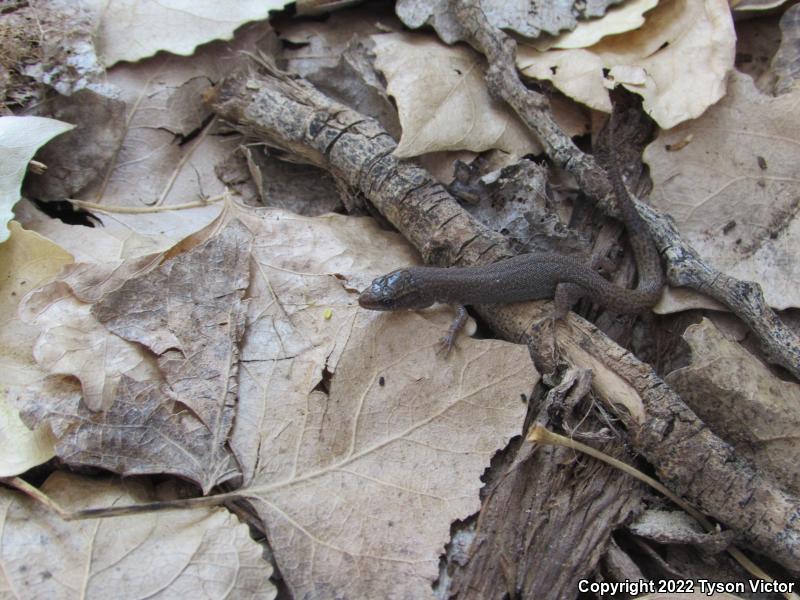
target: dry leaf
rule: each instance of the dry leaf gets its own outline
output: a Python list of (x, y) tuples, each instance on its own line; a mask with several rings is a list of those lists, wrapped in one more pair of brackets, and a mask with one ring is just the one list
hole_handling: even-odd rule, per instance
[[(235, 147), (211, 134), (209, 127), (210, 111), (203, 107), (201, 95), (216, 78), (216, 70), (221, 67), (212, 58), (221, 48), (208, 48), (189, 58), (161, 57), (136, 65), (120, 65), (108, 73), (108, 81), (120, 90), (120, 97), (128, 109), (124, 138), (118, 146), (115, 160), (104, 166), (102, 175), (80, 194), (80, 198), (113, 206), (143, 207), (154, 204), (181, 204), (223, 193), (224, 187), (214, 174), (214, 166), (223, 160)], [(156, 213), (128, 215), (118, 214), (113, 217), (144, 235), (167, 235), (174, 239), (179, 239), (209, 223), (220, 212), (217, 204), (201, 209), (171, 214)], [(189, 143), (180, 143), (190, 136), (197, 136)]]
[[(203, 104), (202, 93), (232, 69), (242, 58), (239, 50), (258, 51), (275, 37), (266, 22), (242, 28), (233, 42), (208, 44), (189, 57), (162, 55), (137, 64), (123, 63), (109, 70), (107, 83), (117, 89), (119, 99), (125, 104), (127, 116), (122, 124), (124, 137), (114, 148), (113, 159), (98, 166), (100, 175), (77, 196), (81, 199), (108, 205), (135, 208), (138, 213), (103, 215), (103, 222), (115, 221), (120, 227), (132, 230), (141, 236), (176, 241), (207, 225), (220, 211), (219, 204), (172, 212), (141, 212), (150, 205), (165, 207), (221, 197), (226, 188), (215, 176), (215, 167), (235, 151), (239, 138), (217, 136), (212, 112)], [(102, 142), (102, 136), (76, 141), (89, 146)]]
[[(389, 589), (399, 597), (434, 598), (431, 587), (439, 574), (439, 559), (450, 536), (450, 524), (480, 509), (481, 475), (498, 448), (519, 432), (526, 408), (519, 398), (528, 394), (536, 376), (523, 347), (499, 342), (466, 342), (444, 369), (436, 356), (436, 345), (449, 320), (402, 314), (367, 315), (362, 312), (352, 324), (348, 346), (338, 362), (329, 393), (313, 391), (286, 397), (264, 396), (263, 414), (278, 420), (260, 434), (261, 457), (253, 483), (246, 491), (267, 526), (277, 562), (294, 597), (307, 597), (324, 588), (344, 597), (379, 597)], [(283, 378), (287, 370), (273, 364), (259, 380), (262, 388)]]
[[(160, 374), (133, 380), (117, 369), (109, 374), (102, 364), (93, 363), (94, 370), (88, 376), (100, 379), (116, 376), (120, 383), (113, 387), (113, 399), (99, 407), (81, 401), (80, 390), (61, 380), (51, 379), (45, 387), (25, 397), (25, 417), (34, 423), (48, 422), (59, 439), (57, 452), (68, 463), (98, 466), (127, 475), (145, 473), (174, 473), (196, 482), (206, 494), (216, 485), (241, 474), (227, 443), (236, 408), (236, 385), (239, 340), (242, 334), (246, 304), (241, 301), (248, 284), (251, 236), (236, 220), (216, 236), (108, 292), (91, 309), (95, 317), (120, 338), (148, 348), (157, 358)], [(64, 351), (54, 343), (49, 347), (52, 352)], [(83, 351), (90, 354), (96, 349), (87, 347)]]
[[(702, 117), (661, 134), (645, 151), (644, 158), (649, 165), (654, 184), (651, 203), (674, 218), (681, 234), (706, 260), (730, 276), (743, 280), (760, 282), (769, 305), (780, 309), (800, 305), (800, 291), (794, 283), (800, 276), (796, 250), (800, 244), (800, 222), (795, 218), (800, 192), (796, 176), (796, 150), (800, 134), (800, 124), (796, 118), (798, 98), (797, 92), (775, 98), (759, 94), (750, 77), (734, 72), (725, 98)], [(676, 299), (667, 294), (658, 307), (658, 312), (669, 312), (704, 305), (702, 299)], [(669, 148), (692, 135), (691, 142), (674, 152)]]
[(56, 276), (62, 267), (72, 262), (72, 257), (62, 249), (35, 233), (24, 230), (13, 221), (10, 225), (11, 235), (0, 247), (0, 337), (0, 438), (0, 476), (4, 477), (17, 475), (53, 457), (55, 440), (47, 427), (41, 427), (33, 431), (25, 427), (19, 418), (13, 402), (25, 389), (42, 380), (47, 374), (35, 364), (32, 353), (35, 340), (39, 333), (38, 329), (22, 322), (16, 315), (18, 304), (28, 291), (36, 288)]
[(635, 31), (608, 37), (591, 47), (584, 49), (538, 51), (530, 46), (520, 45), (516, 61), (523, 74), (533, 78), (550, 80), (563, 93), (597, 110), (610, 112), (611, 105), (604, 82), (604, 70), (623, 65), (640, 68), (646, 77), (644, 83), (627, 84), (625, 87), (643, 97), (645, 110), (663, 128), (667, 129), (689, 119), (696, 118), (723, 96), (727, 76), (733, 65), (736, 37), (727, 0), (662, 0), (657, 7), (647, 14), (645, 24)]
[(644, 14), (657, 5), (659, 0), (632, 0), (619, 5), (610, 7), (603, 17), (599, 19), (578, 22), (577, 26), (571, 31), (556, 37), (547, 37), (528, 43), (541, 52), (553, 48), (563, 49), (584, 48), (595, 44), (605, 37), (618, 34), (637, 29), (645, 22)]
[(126, 476), (148, 474), (173, 474), (194, 482), (207, 494), (213, 486), (241, 475), (236, 463), (228, 448), (218, 438), (220, 432), (211, 430), (161, 388), (158, 382), (138, 382), (123, 375), (112, 404), (107, 410), (91, 411), (81, 399), (80, 387), (71, 380), (54, 378), (31, 393), (22, 395), (23, 417), (27, 424), (46, 423), (56, 439), (55, 452), (68, 465), (99, 467)]
[(246, 488), (242, 489), (264, 520), (282, 573), (295, 598), (323, 589), (345, 597), (373, 597), (391, 589), (399, 596), (429, 597), (451, 521), (472, 514), (479, 507), (480, 476), (496, 450), (518, 433), (526, 407), (519, 397), (529, 393), (536, 377), (524, 347), (499, 342), (459, 340), (459, 350), (446, 362), (435, 354), (437, 342), (449, 324), (449, 311), (389, 314), (364, 311), (356, 305), (357, 292), (379, 273), (415, 260), (407, 245), (395, 235), (380, 231), (372, 220), (330, 216), (311, 219), (268, 210), (250, 215), (234, 212), (255, 235), (248, 324), (241, 353), (238, 412), (231, 443), (245, 469)]
[(427, 153), (448, 150), (468, 150), (479, 152), (496, 148), (518, 156), (541, 153), (541, 146), (535, 143), (528, 129), (508, 107), (490, 97), (485, 81), (485, 61), (475, 52), (463, 46), (447, 46), (432, 37), (416, 34), (382, 34), (371, 36), (375, 43), (376, 67), (384, 73), (388, 82), (387, 91), (397, 102), (403, 133), (394, 155), (405, 158)]
[(199, 45), (215, 40), (230, 40), (236, 29), (247, 22), (266, 19), (271, 10), (277, 10), (289, 3), (284, 0), (241, 0), (232, 5), (209, 0), (86, 0), (85, 6), (94, 13), (98, 23), (96, 29), (96, 44), (103, 63), (108, 67), (120, 61), (134, 62), (153, 55), (162, 50), (173, 54), (191, 55)]
[(3, 393), (0, 402), (0, 477), (10, 477), (19, 475), (38, 465), (46, 462), (55, 456), (55, 437), (47, 426), (41, 426), (33, 431), (27, 427), (20, 418), (17, 410), (7, 399), (7, 394)]
[(101, 174), (120, 146), (125, 132), (125, 103), (86, 89), (69, 96), (54, 95), (36, 107), (36, 114), (72, 124), (75, 128), (52, 141), (37, 153), (36, 158), (48, 166), (47, 170), (41, 174), (30, 173), (25, 180), (25, 197), (46, 201), (57, 201), (73, 197)]
[(0, 118), (0, 243), (8, 239), (9, 233), (6, 226), (13, 217), (12, 209), (20, 197), (20, 188), (29, 163), (40, 146), (56, 136), (73, 128), (70, 124), (42, 117), (27, 117), (5, 116)]
[[(13, 597), (47, 598), (51, 600), (85, 599), (194, 598), (274, 598), (275, 590), (269, 579), (273, 569), (261, 558), (262, 548), (248, 536), (248, 528), (225, 510), (197, 508), (157, 512), (99, 520), (65, 521), (24, 496), (4, 489), (0, 492), (0, 589), (10, 590)], [(41, 490), (69, 510), (135, 504), (155, 500), (152, 488), (141, 480), (119, 483), (86, 479), (75, 475), (56, 472), (44, 484)]]
[(665, 381), (672, 386), (709, 427), (736, 447), (738, 452), (750, 457), (758, 467), (772, 475), (792, 493), (800, 495), (800, 475), (796, 466), (800, 460), (799, 443), (800, 418), (796, 408), (800, 400), (800, 387), (797, 383), (782, 381), (757, 359), (738, 344), (725, 338), (710, 321), (705, 318), (701, 324), (689, 326), (683, 336), (692, 349), (691, 365), (674, 371), (665, 377)]
[(141, 277), (130, 279), (118, 289), (106, 295), (92, 307), (92, 312), (96, 318), (119, 337), (145, 346), (156, 356), (171, 395), (190, 408), (214, 434), (218, 445), (224, 444), (233, 419), (236, 399), (235, 384), (239, 342), (242, 335), (247, 304), (244, 300), (244, 293), (248, 286), (252, 236), (240, 223), (234, 221), (215, 237), (187, 252), (179, 255)]
[[(243, 221), (255, 237), (246, 332), (242, 343), (239, 379), (239, 404), (231, 444), (243, 468), (245, 484), (255, 477), (262, 461), (275, 462), (276, 444), (280, 448), (278, 459), (285, 460), (295, 451), (296, 431), (282, 431), (308, 401), (308, 395), (322, 379), (324, 370), (335, 373), (340, 354), (349, 343), (354, 320), (361, 311), (356, 302), (357, 292), (369, 285), (372, 275), (419, 261), (417, 255), (399, 236), (382, 232), (373, 220), (329, 215), (316, 218), (300, 217), (280, 210), (246, 211), (231, 205), (218, 222), (235, 217)], [(273, 440), (268, 445), (261, 437)]]
[[(80, 383), (86, 405), (92, 410), (100, 410), (108, 407), (113, 403), (121, 377), (126, 375), (136, 380), (148, 381), (157, 377), (157, 372), (143, 349), (114, 335), (102, 326), (90, 312), (91, 305), (79, 299), (64, 282), (57, 281), (30, 292), (21, 302), (19, 312), (20, 318), (29, 325), (37, 327), (40, 332), (33, 349), (33, 355), (39, 367), (51, 375), (74, 376)], [(29, 386), (29, 391), (35, 394), (36, 388)]]
[[(478, 510), (482, 474), (496, 451), (519, 433), (526, 406), (519, 398), (527, 396), (538, 378), (524, 347), (502, 342), (459, 340), (457, 351), (448, 359), (436, 355), (437, 342), (450, 323), (450, 310), (389, 314), (360, 310), (356, 294), (377, 274), (415, 261), (413, 252), (397, 235), (380, 231), (374, 221), (333, 215), (311, 219), (275, 210), (249, 211), (229, 205), (227, 212), (200, 236), (209, 237), (232, 221), (241, 220), (253, 236), (247, 324), (239, 358), (237, 414), (230, 444), (243, 470), (246, 487), (242, 489), (266, 524), (275, 555), (289, 588), (298, 597), (323, 588), (348, 597), (372, 597), (391, 588), (408, 597), (429, 597), (452, 522)], [(80, 407), (65, 431), (78, 437), (83, 427), (88, 440), (75, 449), (98, 457), (91, 462), (107, 467), (130, 458), (89, 443), (88, 439), (115, 439), (116, 449), (150, 448), (154, 452), (130, 459), (128, 472), (147, 465), (174, 473), (179, 449), (207, 470), (211, 462), (189, 430), (174, 448), (157, 452), (152, 437), (160, 435), (172, 441), (178, 418), (189, 419), (196, 411), (175, 411), (150, 381), (122, 378), (114, 406), (100, 419)], [(152, 309), (152, 303), (141, 302), (142, 325), (132, 315), (114, 329), (155, 349), (177, 345), (189, 353), (193, 342), (176, 333), (164, 336), (160, 323), (172, 313)], [(63, 413), (75, 414), (77, 409), (56, 403), (52, 420), (62, 434)], [(106, 294), (108, 311), (122, 305)], [(226, 397), (219, 384), (215, 398)], [(171, 259), (179, 262), (190, 250)]]
[[(543, 32), (555, 35), (564, 30), (572, 30), (578, 25), (578, 20), (602, 16), (608, 6), (615, 4), (622, 0), (566, 1), (554, 2), (550, 0), (483, 0), (480, 5), (490, 24), (498, 28), (511, 30), (525, 37), (538, 38)], [(398, 0), (396, 7), (396, 12), (405, 25), (413, 29), (428, 25), (432, 26), (442, 40), (449, 44), (463, 40), (460, 26), (450, 12), (448, 0)]]
[[(105, 214), (100, 215), (101, 225), (96, 227), (80, 227), (80, 235), (76, 235), (76, 226), (67, 224), (58, 219), (51, 218), (38, 209), (29, 200), (21, 200), (15, 207), (15, 218), (27, 229), (33, 230), (57, 244), (74, 256), (77, 263), (91, 263), (95, 268), (99, 263), (121, 265), (124, 259), (143, 257), (156, 254), (168, 249), (191, 231), (183, 231), (182, 219), (174, 218), (167, 219), (176, 226), (167, 228), (166, 235), (156, 234), (141, 234), (118, 219), (115, 215)], [(189, 214), (197, 211), (202, 212), (209, 209), (201, 208), (180, 211), (182, 216), (187, 216), (188, 223), (193, 227), (198, 220)], [(169, 236), (181, 233), (176, 239)]]

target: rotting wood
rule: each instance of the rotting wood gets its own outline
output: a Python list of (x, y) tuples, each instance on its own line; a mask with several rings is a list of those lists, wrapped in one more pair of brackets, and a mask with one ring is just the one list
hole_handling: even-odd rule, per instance
[[(334, 102), (303, 80), (262, 64), (262, 71), (245, 70), (228, 77), (207, 99), (217, 113), (242, 131), (326, 169), (366, 196), (381, 213), (422, 252), (425, 262), (442, 265), (483, 264), (511, 255), (506, 241), (470, 217), (433, 177), (412, 163), (399, 161), (391, 155), (396, 142), (373, 120)], [(558, 344), (568, 360), (581, 367), (598, 367), (595, 388), (608, 407), (614, 407), (621, 393), (630, 399), (626, 409), (616, 411), (625, 422), (635, 448), (657, 468), (661, 480), (678, 493), (688, 498), (707, 513), (738, 532), (741, 540), (796, 573), (800, 573), (800, 500), (784, 492), (773, 481), (736, 456), (733, 448), (708, 430), (702, 422), (652, 370), (573, 312), (556, 328)], [(483, 316), (503, 338), (525, 344), (531, 338), (531, 326), (552, 311), (548, 302), (476, 307)]]
[[(472, 599), (533, 598), (544, 600), (574, 597), (577, 592), (576, 581), (590, 577), (606, 548), (612, 531), (633, 517), (641, 507), (641, 486), (631, 478), (567, 449), (525, 442), (521, 444), (510, 465), (499, 468), (500, 472), (490, 483), (476, 527), (474, 540), (465, 559), (453, 562), (449, 595), (463, 600)], [(603, 426), (594, 410), (586, 416), (573, 410), (590, 393), (591, 375), (589, 371), (572, 368), (565, 373), (561, 383), (551, 389), (539, 408), (535, 423), (546, 426), (554, 425), (553, 421), (563, 419), (581, 423), (582, 431), (595, 431)], [(608, 435), (604, 444), (606, 450), (622, 454), (619, 442)]]

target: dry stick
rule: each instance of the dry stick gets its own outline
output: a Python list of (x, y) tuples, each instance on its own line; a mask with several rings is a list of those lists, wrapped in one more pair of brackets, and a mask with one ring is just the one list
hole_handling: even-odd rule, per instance
[[(617, 211), (609, 206), (611, 195), (608, 180), (593, 158), (579, 150), (553, 119), (547, 98), (523, 85), (516, 68), (516, 42), (487, 21), (478, 0), (460, 0), (449, 5), (461, 27), (465, 40), (488, 59), (489, 66), (486, 77), (489, 91), (509, 104), (545, 146), (548, 155), (555, 163), (575, 176), (583, 192), (599, 203), (606, 212), (615, 216)], [(667, 274), (670, 285), (691, 288), (711, 297), (725, 305), (757, 335), (767, 359), (782, 366), (800, 380), (800, 337), (785, 325), (765, 302), (760, 286), (756, 283), (737, 280), (718, 271), (702, 260), (694, 249), (682, 238), (669, 219), (651, 207), (638, 203), (639, 211), (647, 222), (661, 253), (668, 262)]]
[[(206, 98), (218, 114), (245, 133), (320, 166), (365, 195), (386, 218), (421, 251), (427, 262), (443, 265), (488, 263), (512, 254), (505, 239), (471, 218), (432, 176), (412, 162), (398, 160), (391, 154), (397, 145), (376, 121), (334, 102), (304, 80), (270, 68), (266, 73), (240, 72), (228, 78)], [(627, 410), (616, 411), (627, 427), (632, 443), (656, 468), (667, 485), (740, 534), (742, 540), (784, 565), (794, 573), (800, 573), (800, 502), (735, 454), (734, 449), (715, 435), (651, 369), (572, 312), (558, 328), (559, 344), (574, 365), (595, 370), (595, 388), (609, 407), (624, 397)], [(549, 303), (479, 306), (478, 311), (500, 335), (512, 341), (527, 343), (532, 323), (550, 314)]]
[[(536, 423), (526, 437), (527, 441), (543, 444), (556, 445), (579, 451), (589, 455), (624, 472), (654, 488), (669, 499), (692, 517), (705, 528), (708, 533), (717, 533), (717, 528), (700, 512), (675, 494), (659, 482), (627, 464), (592, 447), (567, 437), (555, 433)], [(776, 581), (734, 546), (730, 546), (727, 551), (745, 570), (755, 577), (771, 582)], [(788, 593), (783, 595), (789, 600), (800, 600), (800, 596), (793, 593)]]

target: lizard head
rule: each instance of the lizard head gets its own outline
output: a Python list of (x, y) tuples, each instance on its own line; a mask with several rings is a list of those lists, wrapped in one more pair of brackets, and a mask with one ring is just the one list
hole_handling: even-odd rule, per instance
[(382, 311), (408, 309), (418, 309), (425, 308), (433, 304), (434, 300), (421, 292), (418, 286), (412, 271), (406, 268), (401, 268), (375, 279), (368, 288), (361, 293), (358, 299), (359, 305), (363, 308)]

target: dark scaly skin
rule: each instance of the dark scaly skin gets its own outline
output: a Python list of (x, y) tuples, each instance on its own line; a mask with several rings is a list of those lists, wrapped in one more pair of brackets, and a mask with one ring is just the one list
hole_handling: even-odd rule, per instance
[[(377, 278), (360, 295), (358, 300), (361, 307), (373, 310), (421, 309), (440, 302), (459, 306), (477, 304), (508, 303), (547, 298), (556, 298), (555, 318), (564, 317), (578, 296), (588, 296), (594, 302), (620, 313), (636, 313), (655, 304), (660, 296), (664, 280), (657, 249), (622, 179), (616, 160), (612, 157), (609, 167), (609, 174), (636, 259), (639, 280), (636, 289), (622, 288), (609, 282), (591, 268), (569, 256), (551, 253), (524, 254), (488, 265), (456, 268), (416, 267), (402, 268)], [(443, 341), (448, 350), (452, 346), (459, 327), (453, 327)]]

